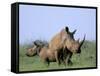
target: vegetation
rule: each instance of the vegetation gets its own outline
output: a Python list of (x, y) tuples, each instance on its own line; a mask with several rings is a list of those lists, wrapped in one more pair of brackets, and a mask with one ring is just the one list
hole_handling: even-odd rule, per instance
[(73, 63), (73, 65), (68, 66), (67, 64), (66, 67), (62, 64), (61, 66), (57, 66), (59, 65), (55, 62), (51, 62), (49, 67), (47, 67), (45, 63), (44, 63), (40, 60), (39, 56), (28, 57), (25, 55), (26, 51), (29, 46), (29, 45), (24, 44), (26, 45), (20, 45), (19, 56), (19, 70), (22, 71), (28, 71), (43, 70), (57, 69), (61, 69), (76, 68), (83, 68), (92, 67), (96, 67), (96, 45), (95, 41), (85, 41), (84, 45), (82, 46), (82, 50), (80, 55), (76, 54), (73, 54), (72, 59), (71, 59)]

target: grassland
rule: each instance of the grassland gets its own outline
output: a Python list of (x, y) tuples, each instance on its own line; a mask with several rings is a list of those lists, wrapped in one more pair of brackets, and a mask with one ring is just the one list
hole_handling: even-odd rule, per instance
[(56, 62), (54, 62), (50, 63), (50, 66), (48, 67), (42, 62), (41, 61), (39, 57), (40, 56), (28, 57), (24, 54), (26, 53), (26, 48), (29, 46), (25, 45), (20, 45), (19, 56), (19, 70), (22, 71), (28, 71), (43, 70), (57, 69), (61, 69), (76, 68), (83, 68), (92, 67), (96, 67), (96, 45), (95, 41), (86, 41), (82, 47), (82, 50), (80, 56), (76, 54), (73, 54), (72, 59), (71, 59), (73, 63), (74, 64), (70, 66), (66, 65), (66, 68), (63, 64), (60, 66), (58, 66)]

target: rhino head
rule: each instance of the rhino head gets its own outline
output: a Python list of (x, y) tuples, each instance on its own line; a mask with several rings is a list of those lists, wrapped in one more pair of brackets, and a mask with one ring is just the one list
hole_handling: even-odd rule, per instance
[(83, 44), (85, 41), (85, 35), (82, 41), (79, 41), (79, 39), (77, 40), (72, 40), (71, 42), (71, 40), (67, 42), (66, 43), (67, 50), (68, 50), (73, 53), (81, 53), (81, 48)]
[(28, 48), (26, 54), (27, 56), (31, 57), (36, 55), (36, 51), (37, 47), (35, 44), (32, 48)]
[[(68, 27), (65, 27), (66, 34), (62, 34), (64, 35), (61, 37), (67, 37), (63, 39), (65, 40), (62, 39), (62, 40), (64, 43), (64, 49), (66, 46), (67, 50), (68, 50), (73, 53), (81, 53), (81, 48), (85, 40), (85, 34), (83, 40), (81, 41), (78, 40), (80, 39), (76, 40), (74, 39), (74, 35), (76, 31), (75, 29), (73, 32), (70, 32)], [(65, 36), (65, 35), (66, 35), (67, 36)]]
[(30, 57), (37, 55), (38, 55), (38, 54), (40, 50), (43, 46), (48, 46), (48, 43), (45, 41), (37, 40), (32, 43), (34, 44), (32, 48), (27, 49), (26, 55)]

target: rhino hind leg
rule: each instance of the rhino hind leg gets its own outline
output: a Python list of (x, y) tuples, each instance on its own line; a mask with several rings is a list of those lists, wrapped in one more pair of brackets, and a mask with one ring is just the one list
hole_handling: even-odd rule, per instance
[(50, 64), (50, 62), (48, 58), (47, 57), (46, 61), (48, 68)]
[(60, 61), (59, 54), (56, 50), (55, 55), (56, 61), (60, 67), (61, 62)]
[(47, 59), (45, 59), (41, 61), (45, 63), (43, 64), (47, 67), (49, 67), (50, 63), (51, 62)]

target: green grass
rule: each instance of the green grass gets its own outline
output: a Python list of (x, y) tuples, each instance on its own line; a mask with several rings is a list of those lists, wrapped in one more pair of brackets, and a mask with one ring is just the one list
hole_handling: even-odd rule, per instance
[(57, 66), (59, 65), (55, 62), (51, 62), (49, 67), (47, 67), (45, 63), (44, 63), (40, 60), (39, 56), (28, 57), (25, 55), (26, 51), (27, 45), (20, 46), (19, 55), (19, 70), (22, 71), (28, 71), (43, 70), (57, 69), (61, 69), (76, 68), (83, 68), (92, 67), (96, 67), (96, 45), (94, 41), (93, 42), (87, 41), (86, 41), (83, 46), (82, 49), (80, 56), (76, 54), (73, 54), (72, 59), (71, 59), (73, 63), (73, 65), (68, 66), (67, 64), (66, 67), (62, 64), (61, 66)]

